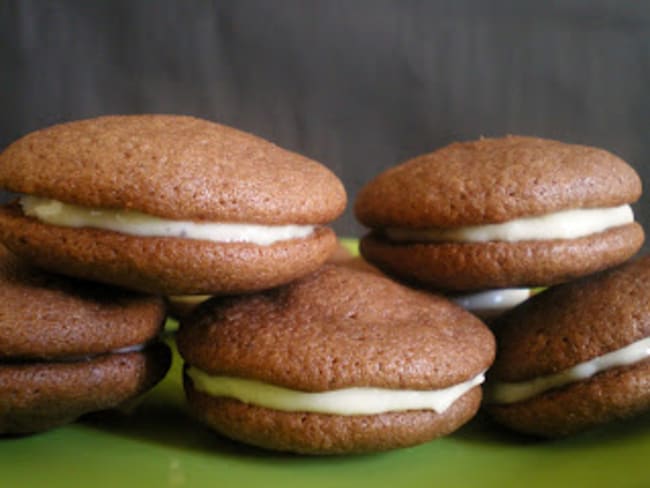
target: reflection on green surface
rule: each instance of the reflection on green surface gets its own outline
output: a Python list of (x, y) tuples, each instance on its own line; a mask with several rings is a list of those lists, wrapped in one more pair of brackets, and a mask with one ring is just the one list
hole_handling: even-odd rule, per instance
[(356, 257), (359, 253), (358, 246), (358, 240), (356, 239), (344, 238), (339, 238), (340, 243), (352, 254)]

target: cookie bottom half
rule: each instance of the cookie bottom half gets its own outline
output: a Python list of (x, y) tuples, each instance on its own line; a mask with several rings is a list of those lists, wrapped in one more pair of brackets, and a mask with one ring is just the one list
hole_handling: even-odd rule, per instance
[(489, 415), (497, 422), (513, 430), (542, 437), (561, 437), (577, 433), (610, 422), (638, 415), (650, 410), (650, 360), (646, 360), (632, 366), (617, 368), (600, 373), (587, 380), (582, 381), (538, 395), (527, 400), (509, 404), (487, 404), (485, 408)]
[(140, 352), (109, 354), (72, 362), (22, 362), (0, 363), (0, 434), (33, 433), (53, 428), (73, 421), (87, 413), (114, 408), (150, 389), (164, 377), (171, 363), (171, 352), (165, 343), (157, 343)]
[(374, 232), (361, 239), (360, 252), (367, 260), (389, 274), (402, 279), (441, 290), (463, 291), (523, 286), (545, 286), (563, 282), (620, 264), (635, 254), (644, 242), (644, 231), (638, 223), (632, 223), (582, 238), (565, 240), (474, 243), (393, 243)]
[(282, 241), (266, 246), (244, 243), (218, 243), (193, 239), (133, 236), (89, 228), (73, 228), (48, 225), (23, 215), (18, 205), (0, 207), (0, 237), (11, 251), (34, 265), (53, 272), (90, 280), (113, 284), (140, 291), (164, 295), (203, 294), (234, 294), (256, 291), (284, 284), (315, 270), (323, 264), (335, 249), (337, 241), (334, 232), (326, 227), (317, 227), (311, 235), (305, 238)]
[(286, 412), (248, 405), (233, 399), (212, 397), (194, 389), (189, 379), (185, 376), (184, 383), (189, 404), (195, 416), (221, 434), (234, 440), (271, 450), (310, 454), (344, 454), (377, 452), (420, 444), (453, 432), (472, 418), (478, 410), (482, 395), (480, 387), (475, 387), (460, 398), (442, 414), (424, 410), (388, 413), (376, 415), (358, 415), (350, 416), (297, 412)]

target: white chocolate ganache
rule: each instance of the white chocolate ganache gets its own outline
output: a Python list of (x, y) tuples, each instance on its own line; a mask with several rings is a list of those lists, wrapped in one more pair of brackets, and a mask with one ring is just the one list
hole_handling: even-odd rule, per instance
[(531, 288), (505, 288), (452, 296), (448, 297), (454, 302), (470, 312), (482, 318), (487, 319), (493, 318), (520, 304), (529, 298), (532, 292)]
[(339, 415), (369, 415), (410, 410), (432, 410), (438, 413), (442, 413), (464, 394), (484, 381), (484, 372), (467, 381), (444, 389), (426, 391), (414, 390), (397, 390), (369, 387), (355, 387), (315, 393), (298, 391), (254, 380), (224, 376), (214, 376), (194, 367), (188, 367), (186, 373), (191, 379), (196, 390), (211, 396), (232, 398), (244, 403), (285, 412), (306, 412)]
[(486, 389), (486, 401), (497, 404), (508, 404), (523, 401), (553, 389), (562, 387), (575, 382), (586, 380), (599, 373), (618, 367), (628, 366), (650, 358), (650, 337), (632, 343), (625, 347), (605, 354), (588, 361), (583, 362), (563, 371), (550, 375), (538, 377), (531, 380), (511, 383), (501, 382), (490, 384)]
[(385, 233), (390, 240), (398, 242), (406, 241), (421, 242), (478, 242), (499, 241), (512, 242), (532, 240), (574, 239), (590, 235), (633, 222), (635, 217), (629, 204), (616, 207), (580, 209), (567, 210), (539, 216), (517, 219), (497, 224), (492, 224), (450, 228), (409, 229), (403, 228), (386, 228)]
[(280, 241), (307, 237), (315, 230), (313, 225), (282, 225), (272, 226), (244, 223), (223, 223), (180, 221), (164, 219), (138, 212), (88, 208), (33, 196), (21, 196), (20, 201), (24, 214), (35, 218), (44, 223), (59, 226), (78, 228), (87, 227), (143, 237), (173, 237), (202, 240), (222, 243), (239, 242), (267, 245)]

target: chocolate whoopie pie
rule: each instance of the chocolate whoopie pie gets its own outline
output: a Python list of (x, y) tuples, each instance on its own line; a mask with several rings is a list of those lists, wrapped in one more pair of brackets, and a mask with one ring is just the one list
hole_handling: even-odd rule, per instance
[(31, 133), (10, 145), (0, 156), (0, 187), (23, 195), (18, 202), (0, 209), (0, 237), (12, 251), (47, 270), (162, 295), (242, 293), (283, 284), (319, 268), (336, 247), (334, 231), (324, 226), (342, 213), (346, 203), (346, 195), (340, 180), (324, 166), (257, 137), (220, 124), (185, 116), (160, 115), (110, 116), (61, 124)]
[(486, 391), (486, 409), (497, 421), (514, 430), (545, 437), (564, 436), (618, 419), (635, 415), (650, 410), (650, 288), (650, 256), (645, 256), (613, 269), (548, 289), (497, 320), (494, 328), (498, 349), (497, 359), (489, 373)]
[(164, 304), (160, 298), (141, 295), (115, 288), (43, 273), (27, 266), (0, 246), (0, 434), (38, 432), (70, 422), (87, 413), (116, 407), (142, 394), (161, 380), (169, 368), (171, 355), (168, 347), (157, 339), (164, 320)]
[(282, 287), (252, 295), (212, 299), (202, 305), (182, 323), (177, 336), (178, 349), (186, 362), (184, 381), (190, 407), (200, 420), (227, 437), (268, 449), (313, 454), (358, 453), (386, 450), (425, 442), (456, 430), (476, 413), (482, 397), (480, 383), (495, 354), (492, 333), (477, 318), (442, 297), (409, 289), (377, 274), (334, 265), (326, 265), (313, 274)]
[(625, 261), (637, 252), (644, 240), (643, 229), (634, 220), (630, 205), (641, 195), (641, 182), (633, 168), (606, 150), (531, 137), (509, 136), (453, 144), (426, 155), (419, 156), (380, 174), (360, 191), (354, 208), (357, 218), (373, 231), (361, 240), (360, 251), (366, 259), (391, 275), (428, 287), (458, 291), (550, 285), (602, 270)]

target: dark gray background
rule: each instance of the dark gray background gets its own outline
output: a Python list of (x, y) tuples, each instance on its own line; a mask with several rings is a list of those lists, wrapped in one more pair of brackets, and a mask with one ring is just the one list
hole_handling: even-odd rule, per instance
[[(57, 122), (111, 113), (167, 112), (197, 115), (247, 130), (323, 162), (343, 179), (352, 203), (360, 186), (380, 171), (410, 157), (456, 140), (515, 133), (535, 135), (604, 147), (624, 157), (650, 182), (650, 2), (589, 0), (539, 1), (417, 1), (273, 0), (189, 1), (0, 1), (0, 149), (27, 132)], [(340, 234), (359, 235), (362, 231), (349, 210), (334, 226)], [(639, 219), (649, 228), (648, 197), (634, 207)]]

